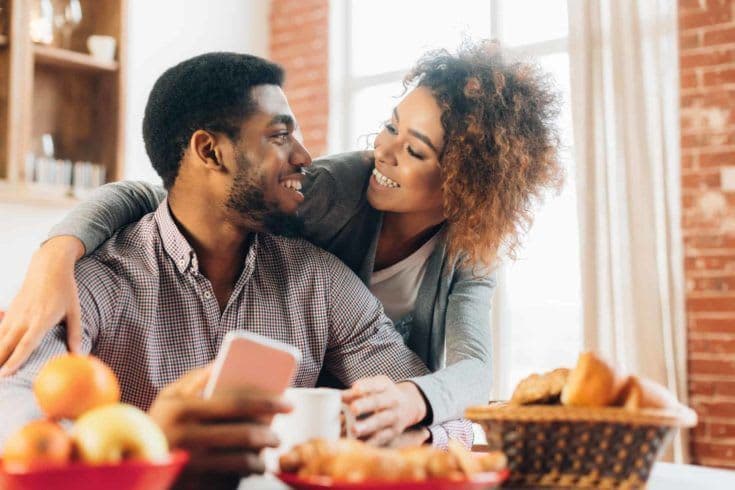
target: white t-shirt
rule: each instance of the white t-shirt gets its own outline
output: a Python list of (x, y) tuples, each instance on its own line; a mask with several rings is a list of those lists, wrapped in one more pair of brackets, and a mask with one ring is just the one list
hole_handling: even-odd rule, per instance
[(419, 287), (425, 274), (428, 261), (437, 243), (438, 235), (436, 234), (412, 254), (394, 265), (378, 271), (373, 272), (370, 282), (370, 291), (382, 302), (387, 316), (395, 323), (414, 310)]

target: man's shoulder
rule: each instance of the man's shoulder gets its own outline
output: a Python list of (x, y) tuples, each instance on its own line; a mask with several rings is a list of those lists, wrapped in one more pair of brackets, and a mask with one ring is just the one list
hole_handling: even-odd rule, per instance
[(331, 253), (317, 246), (302, 238), (290, 237), (262, 233), (259, 237), (259, 245), (262, 257), (273, 262), (276, 267), (286, 270), (307, 270), (311, 273), (325, 274), (349, 268)]
[(117, 276), (125, 269), (132, 267), (149, 270), (155, 261), (158, 242), (160, 241), (157, 227), (154, 217), (154, 213), (150, 213), (139, 220), (124, 227), (115, 232), (112, 236), (97, 249), (77, 264), (77, 276), (88, 277), (97, 275), (108, 276)]

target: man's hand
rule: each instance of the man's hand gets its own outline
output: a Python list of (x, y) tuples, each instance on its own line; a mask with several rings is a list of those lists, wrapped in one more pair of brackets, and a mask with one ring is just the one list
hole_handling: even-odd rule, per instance
[(48, 331), (61, 322), (65, 320), (69, 347), (72, 352), (79, 352), (81, 348), (81, 333), (80, 308), (74, 273), (74, 264), (84, 253), (84, 246), (76, 237), (62, 236), (50, 240), (34, 253), (21, 288), (11, 304), (0, 324), (0, 376), (11, 375), (26, 361)]
[(348, 405), (350, 410), (355, 417), (360, 418), (354, 425), (354, 435), (359, 438), (366, 439), (368, 443), (379, 445), (387, 445), (392, 443), (394, 439), (403, 433), (405, 429), (420, 422), (425, 418), (427, 409), (423, 396), (417, 387), (410, 382), (395, 383), (385, 376), (377, 376), (360, 380), (343, 393), (343, 401)]
[(239, 390), (217, 395), (207, 400), (200, 398), (209, 374), (209, 368), (194, 370), (161, 391), (149, 411), (150, 415), (164, 431), (171, 447), (185, 449), (190, 452), (191, 460), (188, 468), (196, 473), (213, 472), (244, 476), (265, 471), (260, 451), (267, 447), (278, 447), (279, 440), (269, 427), (272, 417), (279, 413), (288, 413), (292, 407), (280, 397), (247, 390)]

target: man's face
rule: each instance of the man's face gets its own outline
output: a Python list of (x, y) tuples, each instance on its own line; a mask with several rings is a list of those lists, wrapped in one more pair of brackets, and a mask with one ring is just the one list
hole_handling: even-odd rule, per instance
[(262, 85), (252, 88), (251, 95), (255, 109), (242, 126), (239, 140), (234, 142), (233, 155), (237, 167), (227, 200), (227, 207), (263, 223), (272, 231), (278, 231), (279, 224), (290, 224), (289, 216), (293, 217), (304, 197), (300, 191), (302, 179), (301, 167), (311, 165), (311, 157), (296, 136), (296, 121), (281, 88), (274, 85)]

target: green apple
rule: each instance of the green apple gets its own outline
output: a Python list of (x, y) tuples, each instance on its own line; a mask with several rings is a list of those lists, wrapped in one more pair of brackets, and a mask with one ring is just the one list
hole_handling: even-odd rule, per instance
[(166, 462), (169, 457), (169, 449), (167, 439), (157, 424), (143, 411), (131, 405), (118, 403), (95, 408), (85, 413), (77, 420), (72, 429), (72, 435), (82, 462), (95, 465), (104, 464), (114, 464), (129, 459), (135, 459), (153, 462)]

